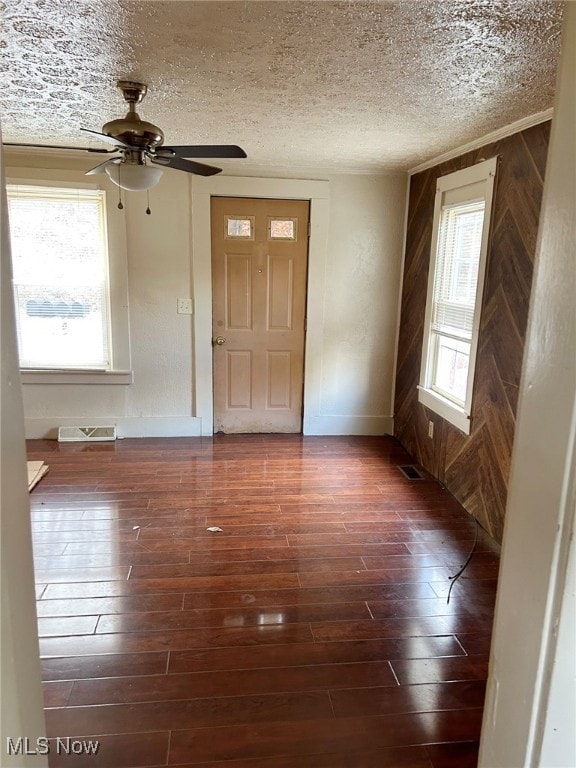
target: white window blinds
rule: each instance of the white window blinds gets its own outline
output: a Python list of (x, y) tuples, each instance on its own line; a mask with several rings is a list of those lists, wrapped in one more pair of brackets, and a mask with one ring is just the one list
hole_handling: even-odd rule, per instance
[(481, 249), (485, 202), (483, 200), (443, 208), (441, 215), (438, 240), (438, 254), (436, 266), (432, 315), (432, 332), (468, 340), (472, 339), (477, 287), (478, 271)]
[(20, 362), (21, 368), (110, 369), (108, 263), (104, 192), (95, 190), (24, 186), (8, 186), (8, 196), (15, 300)]

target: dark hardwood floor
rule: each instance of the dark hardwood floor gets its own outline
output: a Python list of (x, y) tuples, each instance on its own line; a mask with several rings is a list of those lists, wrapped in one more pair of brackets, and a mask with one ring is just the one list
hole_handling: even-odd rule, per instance
[[(451, 577), (466, 560), (476, 537), (476, 524), (441, 486), (429, 477), (410, 481), (397, 469), (412, 460), (393, 438), (258, 435), (62, 444), (52, 441), (29, 441), (29, 459), (43, 459), (51, 469), (31, 494), (47, 730), (53, 740), (49, 765), (99, 768), (179, 766), (246, 768), (469, 768), (476, 765), (499, 559), (497, 546), (480, 529), (472, 560), (446, 600)], [(90, 739), (100, 742), (97, 754), (65, 754), (72, 744), (77, 751)]]

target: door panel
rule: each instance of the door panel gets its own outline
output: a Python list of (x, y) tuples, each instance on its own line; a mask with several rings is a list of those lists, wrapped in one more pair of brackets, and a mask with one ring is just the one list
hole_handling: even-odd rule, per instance
[(290, 395), (291, 367), (291, 353), (286, 351), (267, 351), (267, 408), (275, 408), (290, 409), (291, 405)]
[(226, 432), (301, 432), (309, 207), (308, 201), (272, 200), (237, 198), (213, 198), (211, 204), (212, 227), (213, 339), (220, 337), (221, 344), (214, 343), (214, 430)]
[(251, 394), (252, 384), (251, 376), (252, 366), (252, 356), (250, 351), (234, 350), (236, 351), (226, 350), (225, 353), (226, 357), (227, 391), (228, 396), (226, 406), (229, 409), (239, 409), (250, 410), (252, 406)]
[(292, 330), (292, 312), (294, 301), (293, 259), (274, 257), (268, 260), (269, 283), (268, 288), (269, 303), (268, 322), (268, 330)]
[(252, 318), (252, 286), (250, 270), (251, 266), (249, 256), (231, 254), (226, 256), (225, 272), (226, 276), (226, 321), (225, 325), (227, 330), (250, 330)]

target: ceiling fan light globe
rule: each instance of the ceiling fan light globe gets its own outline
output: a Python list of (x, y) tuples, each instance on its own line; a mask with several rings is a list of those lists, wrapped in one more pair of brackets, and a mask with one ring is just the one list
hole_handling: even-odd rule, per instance
[(119, 164), (111, 164), (104, 169), (106, 173), (114, 184), (128, 191), (145, 191), (150, 189), (158, 183), (162, 175), (162, 170), (157, 168), (146, 165), (121, 163)]

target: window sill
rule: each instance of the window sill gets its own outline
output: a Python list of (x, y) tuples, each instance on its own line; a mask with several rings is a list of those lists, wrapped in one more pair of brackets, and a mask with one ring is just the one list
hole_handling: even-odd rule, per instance
[(133, 371), (125, 371), (72, 370), (52, 369), (48, 370), (28, 369), (21, 369), (21, 380), (22, 384), (54, 384), (58, 385), (65, 384), (111, 385), (125, 385), (133, 383)]
[(461, 408), (447, 399), (432, 391), (418, 385), (418, 398), (419, 402), (440, 416), (467, 435), (470, 434), (471, 425), (470, 416)]

